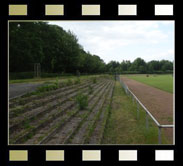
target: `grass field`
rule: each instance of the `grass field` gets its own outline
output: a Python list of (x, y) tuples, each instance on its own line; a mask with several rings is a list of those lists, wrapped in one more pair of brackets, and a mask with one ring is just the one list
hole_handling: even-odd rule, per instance
[[(145, 111), (143, 111), (141, 107), (139, 113), (139, 118), (137, 121), (137, 116), (136, 105), (135, 103), (133, 104), (132, 100), (126, 95), (119, 82), (116, 82), (114, 91), (113, 96), (113, 100), (109, 116), (105, 130), (103, 139), (102, 143), (105, 144), (158, 144), (158, 129), (152, 120), (149, 117), (149, 129), (146, 129), (146, 124)], [(165, 137), (163, 133), (162, 135), (162, 144), (169, 144), (168, 140)]]
[(140, 75), (127, 75), (127, 77), (143, 83), (151, 86), (162, 90), (165, 91), (170, 92), (168, 93), (173, 93), (173, 79), (172, 75), (149, 75), (149, 77), (145, 77), (147, 76), (143, 74), (142, 75), (138, 74)]

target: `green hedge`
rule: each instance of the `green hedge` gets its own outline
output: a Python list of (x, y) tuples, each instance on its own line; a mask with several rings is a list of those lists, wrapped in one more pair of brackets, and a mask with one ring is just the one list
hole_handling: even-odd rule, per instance
[(34, 72), (21, 72), (19, 73), (9, 73), (9, 78), (10, 80), (23, 79), (27, 79), (35, 77), (34, 76)]
[[(10, 80), (25, 79), (30, 79), (34, 78), (34, 72), (21, 72), (17, 73), (9, 73), (9, 78)], [(64, 73), (66, 74), (52, 73), (41, 73), (41, 78), (53, 77), (64, 76), (72, 76), (72, 74), (68, 74)]]

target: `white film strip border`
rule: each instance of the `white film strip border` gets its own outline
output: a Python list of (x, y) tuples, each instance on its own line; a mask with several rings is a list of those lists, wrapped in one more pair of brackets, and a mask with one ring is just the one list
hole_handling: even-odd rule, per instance
[[(173, 8), (174, 8), (173, 4), (155, 4), (154, 7), (154, 15), (157, 16), (172, 16), (174, 15), (174, 11)], [(118, 7), (118, 16), (138, 16), (138, 9), (136, 4), (128, 4), (130, 5), (124, 4), (119, 4)], [(81, 5), (81, 15), (84, 16), (100, 16), (101, 14), (101, 9), (100, 11), (101, 5), (99, 4), (94, 5), (90, 4), (85, 4)], [(64, 16), (64, 4), (51, 4), (47, 5), (46, 3), (45, 8), (45, 16)], [(28, 5), (26, 4), (16, 5), (14, 4), (9, 4), (9, 16), (25, 16), (29, 15), (28, 12)]]
[[(45, 161), (65, 161), (65, 155), (67, 155), (64, 150), (46, 150), (45, 153)], [(101, 159), (102, 154), (102, 150), (82, 150), (82, 161), (102, 161), (102, 157)], [(138, 151), (136, 150), (119, 150), (118, 153), (118, 161), (138, 161)], [(28, 151), (29, 150), (10, 150), (9, 153), (9, 161), (28, 161), (29, 156)], [(155, 161), (174, 161), (174, 150), (155, 150), (155, 157), (154, 155)]]

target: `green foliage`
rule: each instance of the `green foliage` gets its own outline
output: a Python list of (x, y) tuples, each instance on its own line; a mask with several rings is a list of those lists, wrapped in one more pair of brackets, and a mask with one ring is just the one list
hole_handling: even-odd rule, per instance
[(121, 73), (130, 72), (143, 73), (172, 72), (173, 68), (173, 62), (168, 61), (164, 60), (160, 61), (153, 61), (146, 63), (143, 59), (139, 58), (136, 59), (132, 62), (128, 61), (124, 61), (120, 62), (112, 61), (107, 64), (97, 55), (93, 55), (89, 52), (86, 52), (83, 48), (78, 42), (77, 36), (70, 31), (65, 31), (62, 27), (55, 25), (48, 24), (47, 22), (36, 21), (34, 22), (9, 22), (9, 63), (10, 79), (22, 79), (33, 78), (34, 74), (34, 63), (41, 63), (41, 77), (54, 77), (58, 76), (58, 73), (70, 73), (75, 74), (79, 77), (81, 73), (93, 74), (100, 73)]
[(27, 120), (23, 123), (23, 127), (27, 129), (31, 128), (30, 123), (30, 122), (31, 121)]
[(88, 90), (89, 94), (92, 94), (93, 92), (93, 87), (90, 85), (89, 84)]
[[(82, 46), (78, 42), (78, 40), (75, 34), (70, 31), (65, 31), (62, 27), (55, 25), (48, 24), (47, 22), (39, 22), (37, 21), (33, 22), (9, 22), (9, 35), (10, 39), (9, 46), (10, 50), (9, 55), (9, 72), (32, 72), (34, 69), (34, 63), (41, 63), (41, 71), (48, 73), (61, 73), (59, 72), (67, 73), (71, 73), (76, 74), (76, 70), (78, 77), (80, 72), (97, 73), (104, 72), (105, 68), (105, 64), (103, 60), (99, 56), (90, 54), (90, 53), (85, 51)], [(30, 78), (29, 76), (25, 78)]]
[(76, 80), (75, 78), (74, 84), (80, 84), (80, 82), (81, 82), (79, 78), (77, 78)]
[(79, 110), (81, 110), (85, 109), (88, 105), (88, 96), (83, 94), (84, 93), (80, 93), (76, 96), (76, 100)]
[[(116, 82), (115, 87), (113, 94), (112, 105), (106, 125), (103, 137), (102, 144), (134, 144), (158, 144), (158, 127), (156, 126), (151, 118), (149, 118), (149, 128), (147, 131), (146, 126), (146, 114), (144, 110), (140, 107), (139, 115), (139, 119), (137, 121), (137, 108), (136, 104), (133, 104), (132, 100), (126, 95), (119, 82)], [(171, 144), (167, 137), (166, 138), (163, 132), (162, 133), (162, 144)]]
[(73, 84), (72, 80), (70, 79), (69, 78), (66, 82), (66, 85), (69, 86)]
[(147, 63), (141, 58), (137, 58), (132, 62), (123, 60), (121, 63), (114, 61), (109, 62), (106, 66), (108, 72), (112, 73), (111, 74), (115, 73), (128, 74), (135, 74), (152, 73), (162, 74), (165, 73), (172, 73), (173, 71), (173, 62), (172, 62), (165, 60), (157, 61), (153, 60)]
[(92, 81), (94, 84), (97, 82), (97, 78), (95, 77), (94, 78), (93, 76)]
[(55, 87), (56, 86), (58, 90), (59, 87), (59, 80), (57, 76), (55, 83)]
[(58, 89), (60, 87), (56, 84), (52, 84), (50, 85), (45, 85), (37, 88), (36, 93), (40, 93), (49, 91)]

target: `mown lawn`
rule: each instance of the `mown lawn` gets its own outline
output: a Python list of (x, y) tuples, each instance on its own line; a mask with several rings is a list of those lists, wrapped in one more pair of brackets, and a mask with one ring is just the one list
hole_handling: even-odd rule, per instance
[(143, 74), (142, 75), (138, 74), (140, 75), (127, 75), (127, 77), (143, 83), (151, 86), (162, 90), (165, 91), (170, 92), (168, 93), (173, 93), (173, 76), (171, 75), (149, 75), (149, 77), (147, 77), (147, 76)]
[[(104, 133), (102, 144), (158, 144), (158, 129), (152, 120), (151, 121), (149, 117), (149, 129), (146, 129), (146, 125), (145, 112), (140, 107), (139, 118), (138, 120), (137, 117), (137, 111), (136, 103), (132, 102), (131, 98), (126, 95), (119, 82), (116, 82), (114, 91), (113, 96), (112, 108), (111, 108), (106, 127)], [(170, 144), (170, 142), (165, 137), (163, 133), (162, 135), (162, 144)]]

